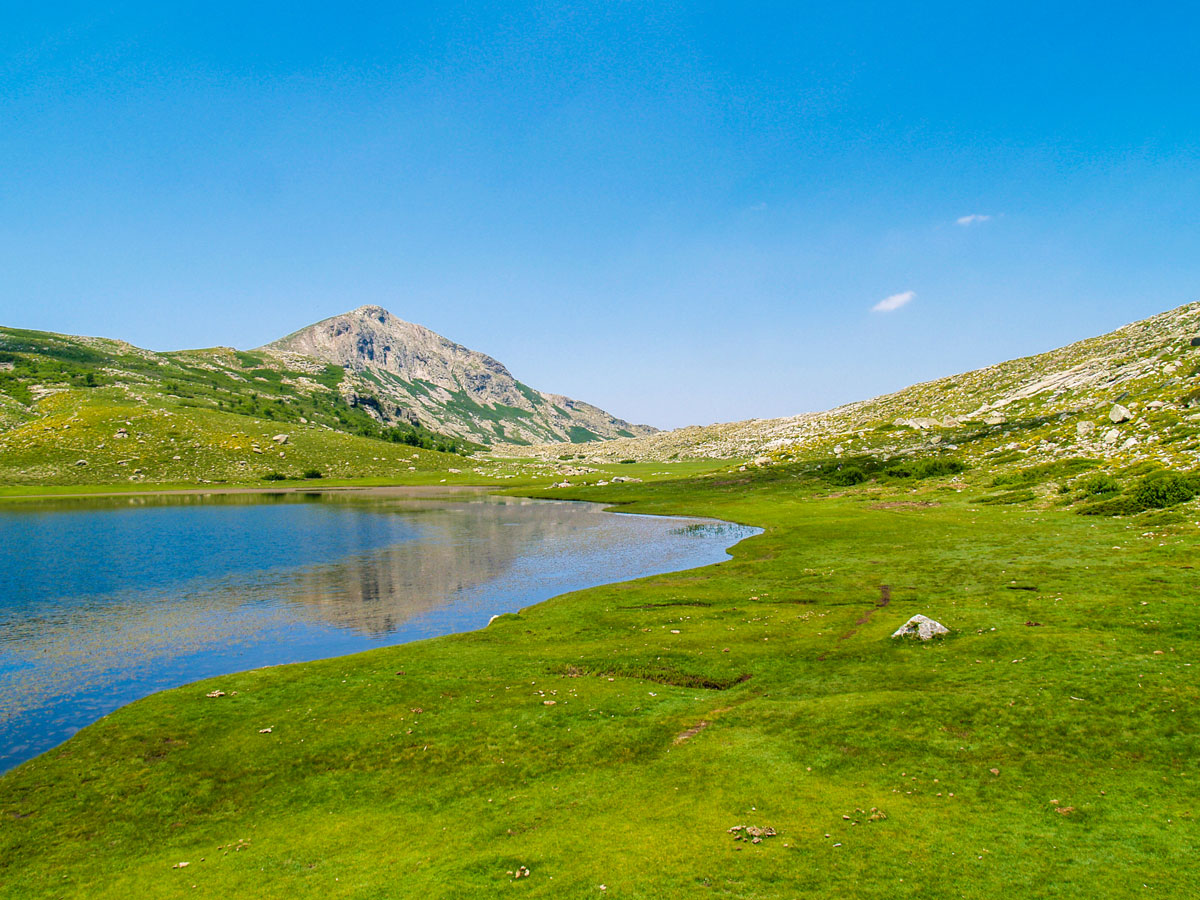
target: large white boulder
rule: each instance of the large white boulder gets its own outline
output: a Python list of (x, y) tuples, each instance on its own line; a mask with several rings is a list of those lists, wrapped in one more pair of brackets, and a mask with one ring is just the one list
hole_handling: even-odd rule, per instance
[(949, 634), (949, 629), (940, 623), (919, 613), (911, 618), (892, 634), (893, 639), (911, 636), (915, 636), (923, 641), (928, 640), (937, 635)]

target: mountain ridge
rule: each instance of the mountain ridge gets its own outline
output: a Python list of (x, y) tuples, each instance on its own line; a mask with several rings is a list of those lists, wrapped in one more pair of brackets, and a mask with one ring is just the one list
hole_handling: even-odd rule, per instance
[[(949, 448), (981, 458), (1017, 453), (1033, 461), (1047, 461), (1069, 453), (1107, 459), (1124, 457), (1133, 462), (1154, 459), (1164, 463), (1197, 465), (1200, 461), (1200, 350), (1200, 302), (1193, 302), (1126, 325), (1111, 332), (1047, 351), (920, 383), (890, 393), (842, 405), (829, 410), (784, 417), (687, 427), (633, 440), (620, 440), (587, 449), (585, 456), (599, 463), (618, 459), (739, 458), (770, 462), (805, 456), (847, 457), (860, 454), (888, 457)], [(549, 456), (552, 447), (521, 448), (526, 455)], [(1109, 420), (1116, 406), (1128, 407), (1129, 417)]]
[(347, 392), (367, 392), (386, 402), (372, 408), (381, 420), (403, 419), (458, 437), (487, 444), (499, 441), (518, 444), (544, 441), (575, 442), (650, 435), (658, 430), (649, 426), (631, 424), (587, 403), (533, 388), (516, 379), (507, 367), (494, 358), (456, 343), (424, 326), (403, 320), (378, 305), (367, 305), (320, 321), (256, 349), (293, 364), (299, 356), (343, 367), (350, 375)]

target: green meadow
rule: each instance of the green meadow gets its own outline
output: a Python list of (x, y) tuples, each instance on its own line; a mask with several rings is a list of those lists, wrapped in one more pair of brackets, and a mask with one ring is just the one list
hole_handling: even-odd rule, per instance
[[(641, 513), (688, 513), (761, 526), (765, 532), (734, 547), (728, 563), (565, 595), (472, 632), (338, 659), (231, 674), (149, 697), (100, 720), (62, 746), (0, 777), (0, 895), (7, 897), (694, 897), (801, 898), (1190, 897), (1200, 894), (1197, 843), (1198, 684), (1197, 510), (1193, 504), (1121, 517), (1075, 514), (1097, 485), (1076, 465), (1007, 483), (945, 470), (839, 477), (837, 467), (785, 466), (546, 492), (541, 495), (605, 501)], [(952, 634), (925, 644), (888, 637), (917, 612), (947, 624)]]

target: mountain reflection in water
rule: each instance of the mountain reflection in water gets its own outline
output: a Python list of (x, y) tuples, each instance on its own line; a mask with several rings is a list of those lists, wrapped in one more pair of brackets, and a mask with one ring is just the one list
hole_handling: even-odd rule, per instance
[(712, 563), (728, 557), (724, 549), (758, 530), (701, 520), (611, 514), (592, 504), (491, 497), (477, 491), (379, 489), (369, 491), (133, 497), (43, 501), (0, 506), (0, 731), (0, 772), (52, 746), (91, 721), (140, 696), (202, 678), (260, 666), (328, 657), (486, 625), (492, 615), (517, 610), (565, 591)]

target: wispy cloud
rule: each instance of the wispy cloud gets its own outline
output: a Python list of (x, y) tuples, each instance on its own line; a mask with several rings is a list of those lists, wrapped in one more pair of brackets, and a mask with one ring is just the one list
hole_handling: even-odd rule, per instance
[(972, 225), (979, 224), (989, 221), (992, 217), (991, 215), (981, 214), (971, 214), (960, 217), (955, 221), (958, 226), (968, 227)]
[(872, 307), (872, 310), (878, 312), (889, 312), (894, 311), (906, 305), (914, 299), (916, 295), (915, 291), (910, 290), (891, 295), (880, 301)]

